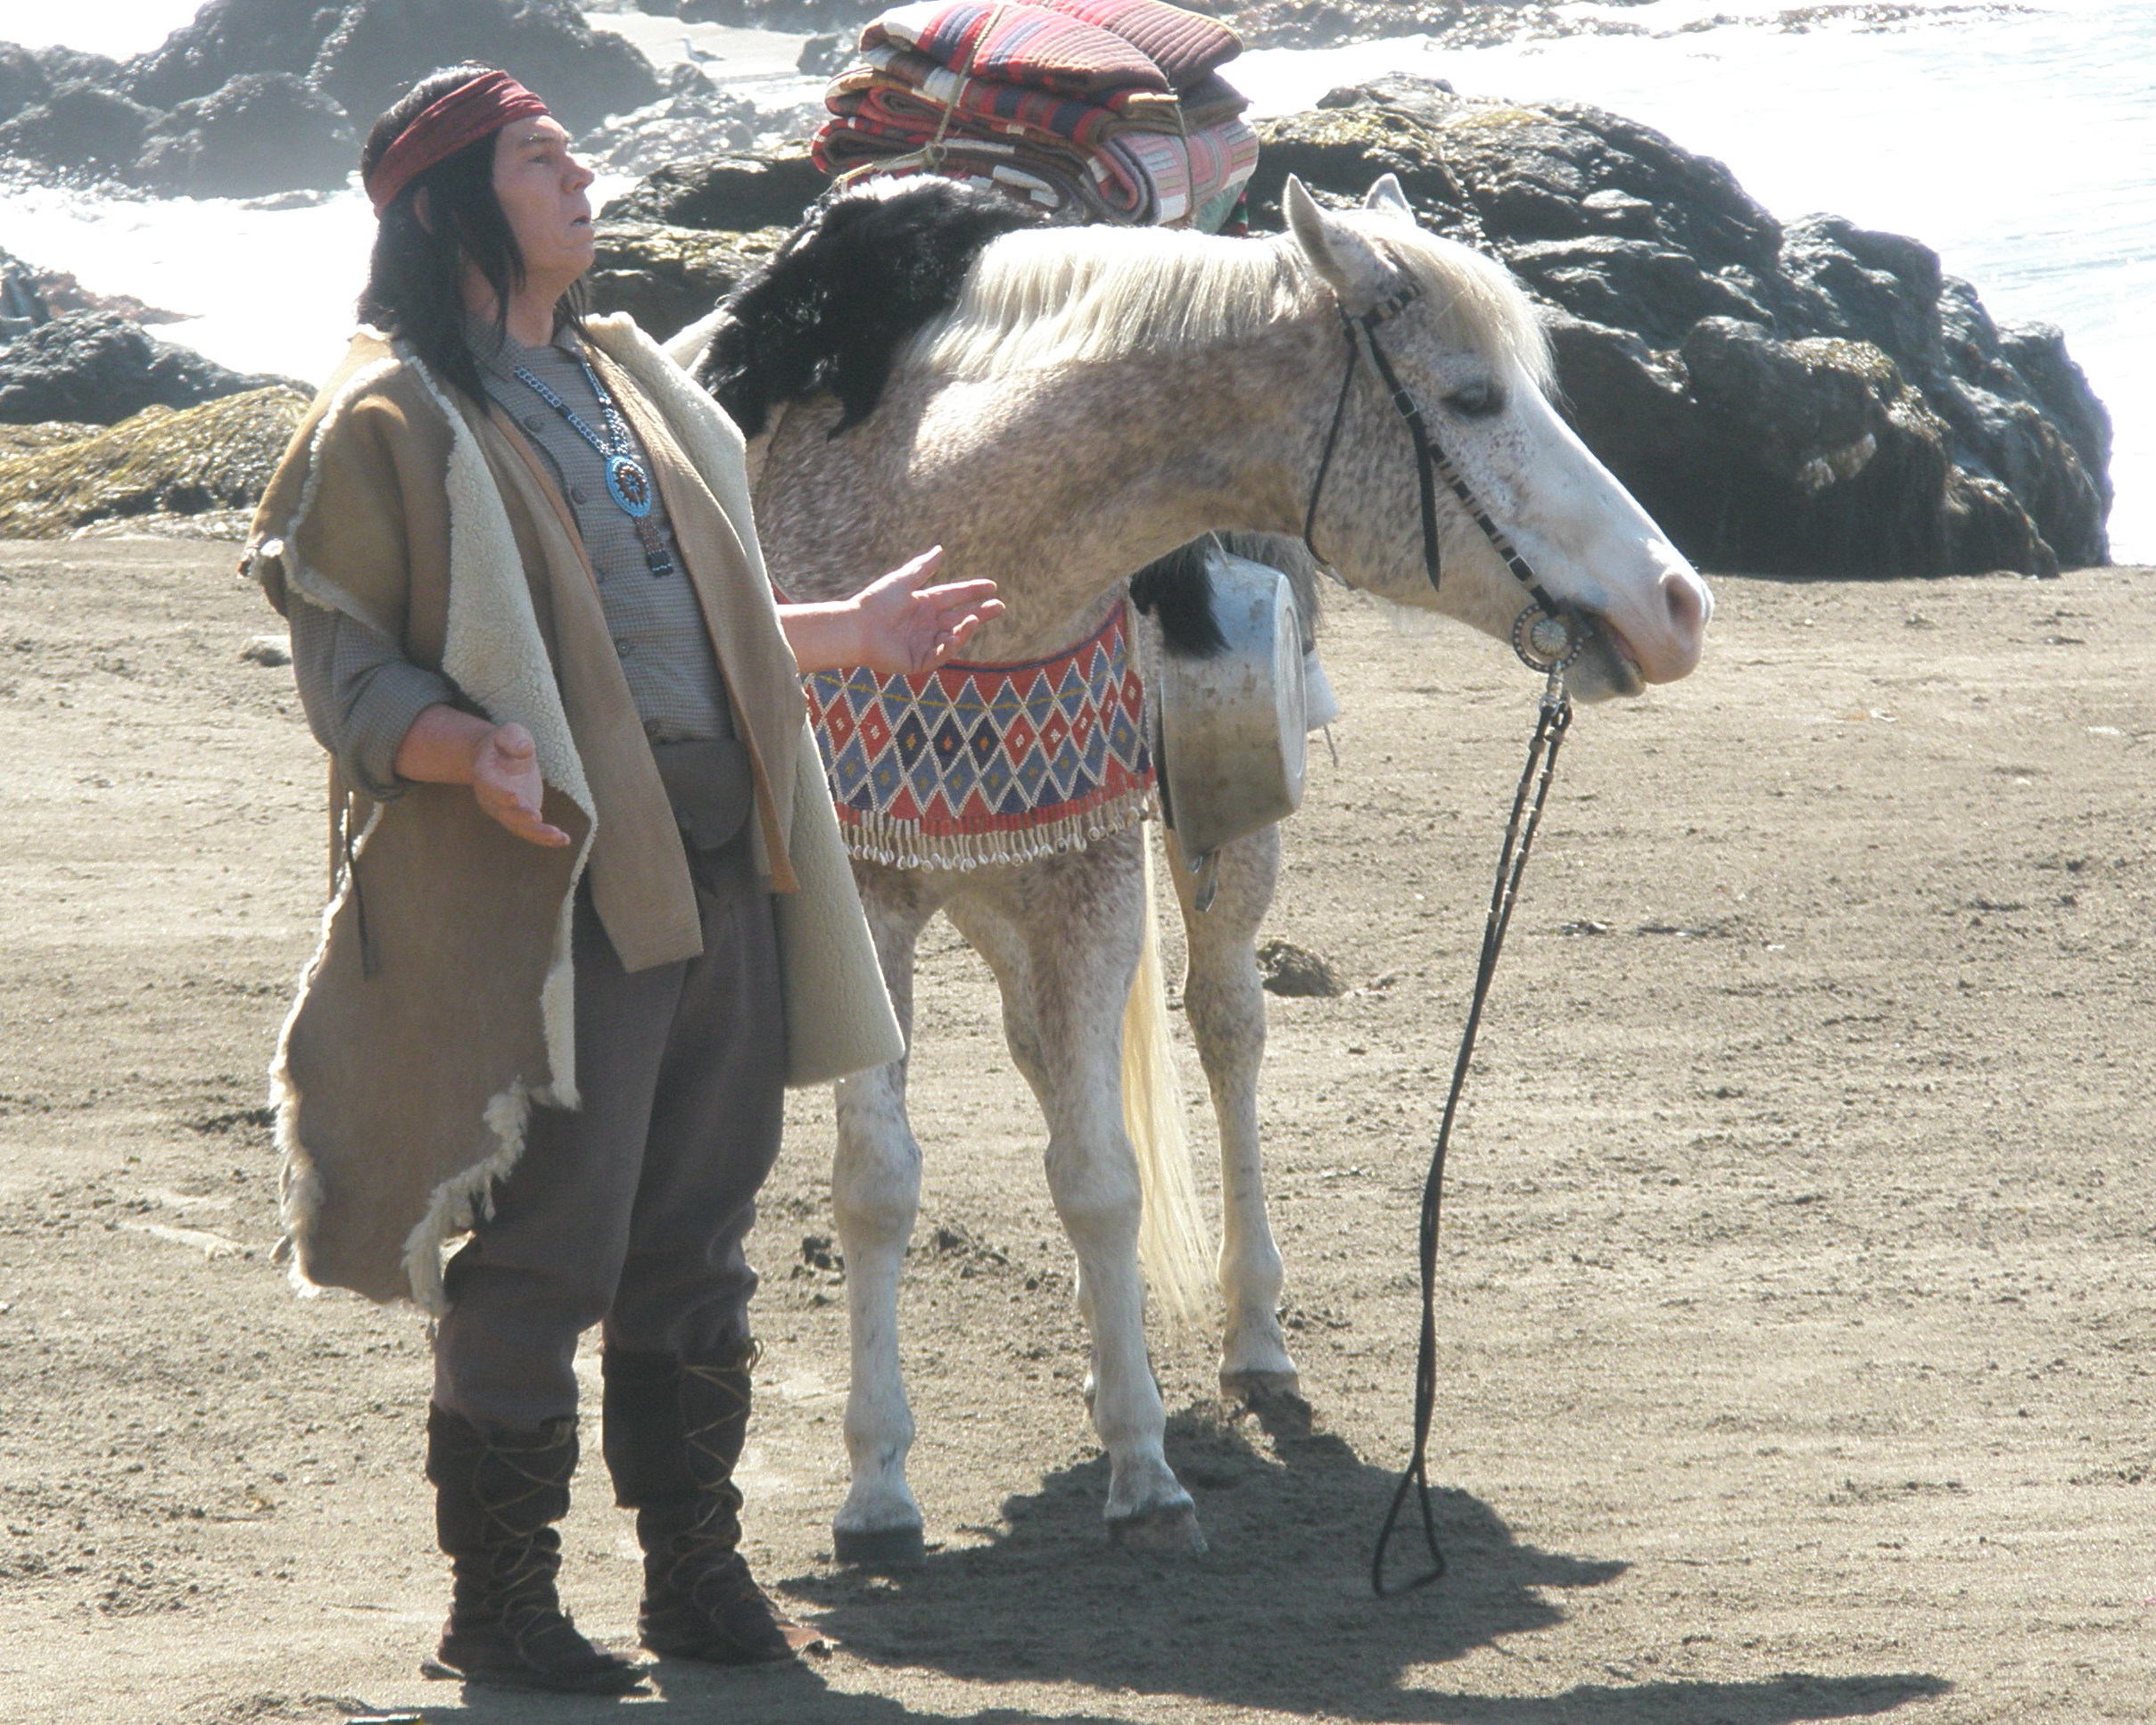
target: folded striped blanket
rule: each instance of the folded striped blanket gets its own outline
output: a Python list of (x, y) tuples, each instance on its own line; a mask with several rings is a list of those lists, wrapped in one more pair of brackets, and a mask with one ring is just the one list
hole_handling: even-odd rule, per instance
[(1078, 221), (1119, 221), (1127, 219), (1101, 202), (1093, 186), (1089, 171), (1072, 172), (1044, 153), (1028, 153), (1021, 161), (1018, 147), (1008, 142), (954, 136), (935, 150), (907, 150), (857, 129), (826, 128), (818, 136), (813, 154), (820, 169), (835, 178), (870, 174), (892, 178), (924, 174), (988, 183), (1049, 214)]
[(1132, 177), (1150, 190), (1150, 203), (1136, 219), (1156, 225), (1185, 221), (1230, 192), (1238, 194), (1253, 175), (1260, 153), (1260, 139), (1241, 120), (1232, 119), (1184, 136), (1127, 129), (1108, 139), (1101, 153), (1103, 157), (1127, 159)]
[(1036, 0), (1037, 4), (1105, 29), (1127, 40), (1152, 62), (1177, 91), (1188, 91), (1241, 52), (1242, 43), (1233, 31), (1211, 18), (1157, 0)]
[[(833, 80), (825, 95), (830, 113), (812, 144), (816, 165), (832, 177), (929, 172), (990, 181), (1040, 208), (1078, 219), (1128, 224), (1195, 223), (1216, 227), (1235, 206), (1257, 162), (1258, 139), (1239, 117), (1247, 102), (1213, 68), (1240, 49), (1235, 37), (1211, 21), (1155, 0), (921, 0), (885, 12), (861, 34), (862, 63)], [(1169, 69), (1156, 67), (1127, 31), (1169, 56)], [(1142, 84), (1133, 58), (1146, 59)]]
[(888, 46), (913, 50), (956, 72), (1078, 98), (1113, 109), (1138, 92), (1169, 94), (1173, 89), (1163, 71), (1133, 44), (1110, 30), (1051, 8), (1014, 0), (918, 0), (886, 11), (863, 28), (858, 45), (864, 51)]
[[(861, 173), (934, 172), (962, 177), (988, 178), (1017, 190), (1043, 209), (1122, 224), (1152, 225), (1187, 221), (1224, 202), (1230, 208), (1255, 170), (1259, 152), (1258, 136), (1237, 118), (1182, 136), (1129, 128), (1117, 129), (1087, 149), (1064, 138), (1031, 136), (993, 136), (954, 129), (937, 138), (933, 108), (902, 90), (879, 90), (847, 100), (847, 109), (819, 128), (811, 151), (819, 169), (835, 177)], [(909, 115), (907, 103), (923, 111)]]
[[(982, 78), (962, 78), (915, 53), (879, 48), (866, 51), (864, 65), (841, 76), (827, 90), (826, 105), (833, 113), (848, 114), (867, 110), (879, 118), (903, 124), (925, 123), (927, 136), (934, 135), (948, 110), (954, 127), (972, 131), (1063, 141), (1085, 149), (1095, 148), (1130, 119), (1128, 113), (1039, 90)], [(1163, 97), (1169, 128), (1182, 123), (1172, 99)]]

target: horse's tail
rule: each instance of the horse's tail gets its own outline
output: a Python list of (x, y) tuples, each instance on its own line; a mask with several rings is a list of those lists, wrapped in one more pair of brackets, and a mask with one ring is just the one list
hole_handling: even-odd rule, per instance
[(1125, 1127), (1136, 1155), (1144, 1201), (1138, 1253), (1150, 1289), (1174, 1321), (1187, 1321), (1203, 1314), (1210, 1301), (1210, 1240), (1197, 1193), (1191, 1152), (1183, 1121), (1183, 1098), (1169, 1035), (1166, 995), (1160, 953), (1154, 866), (1150, 845), (1141, 833), (1144, 883), (1144, 939), (1141, 959), (1127, 1003), (1123, 1027), (1122, 1085)]

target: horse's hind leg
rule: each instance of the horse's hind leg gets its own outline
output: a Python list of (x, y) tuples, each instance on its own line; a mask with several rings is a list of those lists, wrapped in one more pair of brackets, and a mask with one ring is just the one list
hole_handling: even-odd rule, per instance
[(1161, 1549), (1202, 1549), (1194, 1504), (1165, 1461), (1165, 1410), (1144, 1347), (1144, 1285), (1136, 1254), (1143, 1200), (1136, 1155), (1122, 1123), (1120, 1077), (1122, 1019), (1142, 944), (1142, 830), (1133, 829), (981, 885), (983, 895), (1025, 944), (1031, 1011), (1007, 1015), (1020, 1066), (1039, 1062), (1036, 1084), (1051, 1131), (1045, 1160), (1051, 1194), (1078, 1259), (1079, 1306), (1092, 1336), (1093, 1418), (1111, 1462), (1106, 1515), (1111, 1536), (1125, 1544)]
[(1203, 913), (1194, 909), (1192, 880), (1171, 838), (1166, 846), (1185, 927), (1188, 958), (1184, 990), (1185, 1013), (1211, 1092), (1221, 1145), (1223, 1239), (1219, 1266), (1226, 1318), (1219, 1375), (1223, 1394), (1291, 1427), (1307, 1425), (1309, 1415), (1277, 1318), (1284, 1268), (1267, 1215), (1257, 1110), (1258, 1081), (1266, 1040), (1266, 1006), (1254, 954), (1254, 937), (1273, 896), (1279, 865), (1279, 829), (1274, 825), (1221, 848), (1214, 902)]
[[(905, 1112), (906, 1061), (841, 1080), (836, 1090), (838, 1141), (833, 1170), (834, 1213), (844, 1254), (851, 1344), (851, 1377), (843, 1429), (853, 1475), (848, 1495), (834, 1521), (834, 1553), (838, 1561), (878, 1568), (921, 1562), (925, 1555), (922, 1517), (905, 1480), (905, 1459), (915, 1432), (901, 1372), (896, 1328), (900, 1270), (917, 1211), (921, 1155)], [(910, 1041), (915, 942), (937, 905), (913, 871), (856, 870), (887, 986)]]

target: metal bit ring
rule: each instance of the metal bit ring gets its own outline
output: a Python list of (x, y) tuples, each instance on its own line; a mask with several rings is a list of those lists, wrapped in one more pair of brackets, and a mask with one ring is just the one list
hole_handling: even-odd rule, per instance
[(1585, 646), (1586, 634), (1568, 615), (1549, 612), (1537, 604), (1525, 608), (1516, 620), (1510, 636), (1516, 656), (1532, 670), (1546, 674), (1569, 668)]

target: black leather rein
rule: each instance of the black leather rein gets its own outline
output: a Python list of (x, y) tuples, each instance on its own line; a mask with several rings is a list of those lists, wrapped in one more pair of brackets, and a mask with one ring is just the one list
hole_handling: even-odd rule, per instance
[[(1547, 676), (1536, 728), (1512, 805), (1493, 885), (1468, 1011), (1424, 1185), (1417, 1241), (1421, 1304), (1413, 1413), (1414, 1449), (1384, 1517), (1371, 1560), (1370, 1582), (1377, 1596), (1417, 1589), (1439, 1579), (1446, 1571), (1427, 1465), (1437, 1387), (1435, 1295), (1438, 1238), (1448, 1148), (1495, 970), (1572, 714), (1562, 674), (1588, 640), (1585, 620), (1551, 597), (1527, 560), (1491, 518), (1430, 431), (1420, 404), (1401, 382), (1377, 334), (1378, 327), (1421, 295), (1420, 286), (1411, 283), (1359, 318), (1339, 310), (1349, 351), (1342, 384), (1306, 511), (1302, 539), (1315, 558), (1326, 565), (1312, 539), (1320, 498), (1339, 444), (1350, 395), (1364, 349), (1408, 433), (1417, 459), (1425, 569), (1433, 590), (1441, 584), (1441, 563), (1437, 509), (1437, 480), (1442, 479), (1532, 601), (1514, 623), (1511, 643), (1524, 664)], [(1400, 1583), (1387, 1580), (1386, 1555), (1411, 1498), (1415, 1503), (1430, 1564)]]

